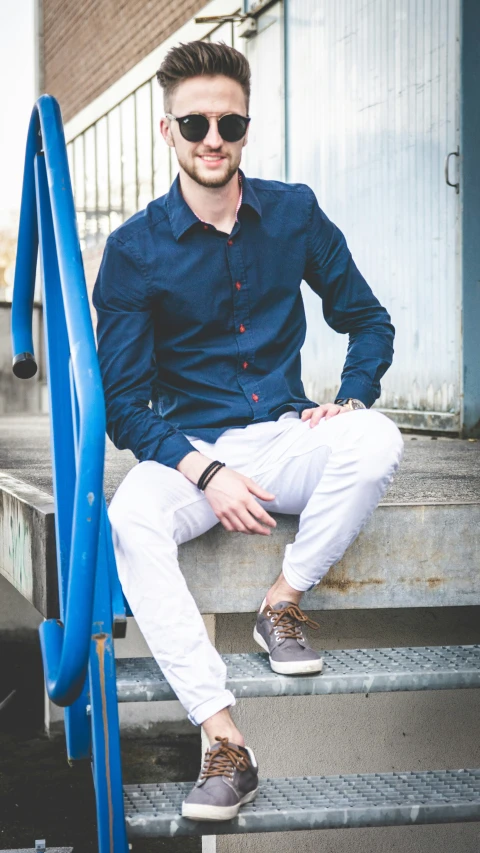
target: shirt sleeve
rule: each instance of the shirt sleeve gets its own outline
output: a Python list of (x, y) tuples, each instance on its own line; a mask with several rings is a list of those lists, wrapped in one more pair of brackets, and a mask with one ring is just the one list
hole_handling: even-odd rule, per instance
[(388, 313), (380, 303), (355, 265), (343, 234), (320, 208), (314, 194), (311, 190), (311, 206), (306, 264), (304, 274), (305, 281), (322, 299), (324, 317), (329, 326), (337, 332), (349, 335), (347, 353), (337, 397), (344, 398), (352, 397), (360, 400), (369, 408), (381, 394), (380, 380), (392, 362), (395, 330)]
[(153, 460), (175, 469), (181, 458), (196, 449), (183, 434), (150, 408), (153, 382), (156, 376), (154, 341), (154, 327), (150, 294), (143, 261), (131, 247), (111, 236), (107, 241), (93, 294), (93, 302), (98, 316), (97, 337), (99, 362), (105, 397), (108, 435), (118, 449), (130, 449), (139, 461)]

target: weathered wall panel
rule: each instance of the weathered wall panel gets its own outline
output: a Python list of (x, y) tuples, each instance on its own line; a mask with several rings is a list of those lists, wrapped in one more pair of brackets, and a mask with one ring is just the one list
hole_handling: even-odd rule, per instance
[[(441, 412), (458, 416), (460, 405), (460, 304), (457, 269), (457, 193), (444, 182), (444, 158), (458, 145), (458, 0), (409, 0), (361, 2), (357, 0), (290, 0), (288, 7), (289, 45), (289, 180), (308, 183), (315, 190), (321, 207), (342, 228), (359, 268), (390, 313), (397, 331), (394, 364), (385, 377), (380, 405), (387, 408)], [(324, 325), (320, 300), (305, 287), (309, 330), (303, 358), (305, 383), (314, 400), (330, 400), (336, 392), (348, 342)], [(451, 180), (456, 180), (456, 158), (451, 158)]]
[(239, 49), (244, 52), (250, 64), (252, 76), (252, 91), (250, 109), (251, 121), (247, 147), (243, 150), (242, 167), (248, 176), (272, 180), (284, 180), (284, 76), (283, 53), (283, 4), (279, 2), (270, 7), (257, 19), (258, 35), (247, 41), (240, 39)]

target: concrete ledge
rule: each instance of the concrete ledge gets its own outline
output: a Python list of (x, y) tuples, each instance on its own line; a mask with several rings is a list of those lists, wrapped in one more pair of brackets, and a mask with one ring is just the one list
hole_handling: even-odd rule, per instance
[[(348, 550), (343, 560), (332, 568), (318, 589), (307, 594), (304, 605), (311, 610), (480, 605), (480, 442), (420, 436), (405, 436), (405, 453), (400, 469), (367, 526)], [(45, 617), (58, 616), (52, 488), (48, 417), (22, 418), (13, 416), (1, 419), (0, 427), (0, 483), (0, 571)], [(285, 545), (294, 540), (299, 521), (296, 516), (277, 515), (278, 526), (269, 538), (228, 533), (220, 526), (179, 548), (180, 565), (202, 613), (254, 612), (267, 586), (281, 569)], [(105, 491), (108, 500), (136, 461), (128, 451), (118, 451), (107, 441)]]
[(460, 422), (458, 414), (445, 413), (441, 412), (418, 411), (414, 411), (398, 409), (388, 409), (379, 407), (377, 409), (392, 419), (400, 428), (409, 429), (433, 431), (437, 431), (442, 434), (449, 433), (454, 433), (458, 434), (460, 430)]
[(0, 471), (0, 572), (45, 618), (54, 618), (59, 616), (59, 606), (56, 561), (54, 505), (52, 497), (36, 488)]
[[(358, 608), (389, 608), (480, 604), (480, 575), (478, 555), (480, 551), (480, 505), (466, 504), (438, 505), (380, 505), (367, 525), (347, 551), (343, 560), (332, 568), (317, 589), (306, 594), (302, 606), (311, 610)], [(298, 519), (294, 516), (276, 515), (277, 527), (271, 537), (248, 537), (242, 534), (229, 533), (218, 527), (179, 548), (180, 563), (190, 589), (203, 613), (253, 612), (259, 605), (265, 590), (280, 571), (285, 544), (293, 541), (298, 527)]]
[[(348, 550), (343, 560), (332, 568), (320, 586), (306, 595), (304, 602), (306, 609), (317, 610), (353, 608), (377, 608), (470, 605), (480, 605), (480, 575), (478, 557), (480, 550), (480, 503), (437, 504), (380, 505), (365, 528)], [(298, 526), (297, 516), (276, 515), (278, 527), (270, 537), (248, 537), (242, 534), (227, 533), (220, 525), (202, 536), (179, 547), (180, 566), (202, 613), (253, 612), (258, 606), (266, 588), (279, 573), (286, 544), (294, 540)], [(42, 615), (48, 618), (58, 615), (53, 500), (43, 492), (4, 474), (0, 474), (0, 571)]]

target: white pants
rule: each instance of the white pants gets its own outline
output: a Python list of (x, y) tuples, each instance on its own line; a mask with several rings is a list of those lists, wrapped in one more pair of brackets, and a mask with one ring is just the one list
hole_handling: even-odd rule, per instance
[[(343, 555), (379, 503), (397, 469), (403, 453), (403, 439), (394, 422), (375, 410), (357, 410), (334, 416), (312, 428), (309, 421), (302, 422), (296, 412), (288, 411), (278, 420), (226, 430), (213, 444), (188, 436), (194, 446), (207, 457), (225, 462), (227, 466), (248, 476), (277, 497), (271, 501), (258, 501), (269, 511), (300, 515), (299, 529), (293, 543), (287, 545), (281, 568), (288, 583), (299, 592), (311, 589)], [(236, 703), (232, 693), (225, 688), (226, 667), (208, 638), (205, 625), (178, 565), (177, 546), (198, 536), (219, 523), (204, 494), (177, 470), (149, 460), (133, 468), (118, 489), (109, 510), (120, 584), (153, 655), (194, 724), (199, 725), (219, 710)]]

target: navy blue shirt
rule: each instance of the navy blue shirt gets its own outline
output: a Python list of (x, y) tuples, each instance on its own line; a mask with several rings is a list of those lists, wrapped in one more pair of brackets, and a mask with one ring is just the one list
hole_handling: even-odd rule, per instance
[[(186, 434), (212, 442), (227, 429), (275, 419), (290, 408), (299, 411), (319, 404), (307, 398), (302, 384), (300, 351), (306, 334), (306, 321), (300, 285), (304, 279), (322, 300), (325, 320), (337, 332), (350, 335), (338, 396), (359, 398), (369, 408), (380, 395), (380, 380), (392, 361), (394, 329), (387, 314), (356, 267), (341, 231), (326, 217), (309, 186), (246, 178), (242, 172), (243, 200), (230, 236), (201, 221), (183, 199), (178, 175), (168, 194), (156, 199), (113, 232), (108, 239), (92, 297), (98, 314), (98, 351), (106, 401), (108, 434), (119, 449), (130, 448), (140, 461), (155, 460), (173, 468), (193, 447)], [(318, 375), (322, 373), (322, 359), (318, 359)]]

